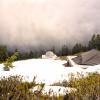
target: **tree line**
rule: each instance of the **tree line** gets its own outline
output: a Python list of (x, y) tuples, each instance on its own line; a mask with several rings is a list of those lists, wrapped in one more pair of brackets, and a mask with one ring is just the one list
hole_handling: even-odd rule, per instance
[[(58, 55), (59, 56), (65, 56), (75, 54), (80, 52), (84, 52), (92, 49), (96, 49), (100, 50), (100, 35), (98, 34), (94, 34), (87, 44), (88, 45), (84, 45), (80, 43), (76, 43), (72, 48), (70, 48), (66, 45), (63, 45), (60, 50), (56, 50), (54, 46), (50, 49), (49, 50), (50, 51), (51, 51)], [(15, 51), (8, 50), (7, 46), (1, 45), (0, 46), (0, 62), (6, 61), (5, 60), (16, 52), (19, 52), (19, 54), (17, 58), (17, 60), (19, 60), (28, 59), (41, 57), (41, 55), (46, 53), (48, 51), (47, 49), (41, 48), (37, 49), (39, 50), (34, 49), (29, 52), (21, 52), (17, 49), (13, 50)]]

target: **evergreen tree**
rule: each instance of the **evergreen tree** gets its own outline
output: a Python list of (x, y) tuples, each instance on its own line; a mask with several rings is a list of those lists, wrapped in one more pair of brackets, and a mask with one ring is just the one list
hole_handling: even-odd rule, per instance
[(96, 48), (95, 43), (96, 45), (95, 41), (96, 43), (95, 39), (96, 41), (96, 35), (94, 34), (89, 42), (88, 47), (90, 49)]
[(65, 45), (63, 45), (62, 48), (62, 53), (61, 51), (63, 57), (64, 56), (65, 56), (69, 54), (69, 50), (67, 46)]
[(81, 45), (83, 44), (78, 43), (76, 44), (75, 45), (72, 49), (72, 54), (79, 53), (79, 52), (83, 52), (85, 47), (83, 46)]
[(100, 35), (98, 34), (96, 35), (94, 34), (89, 42), (88, 47), (90, 49), (95, 49), (93, 48), (100, 50)]
[(98, 33), (95, 39), (95, 48), (99, 50), (100, 50), (100, 35)]
[(8, 56), (8, 54), (7, 47), (2, 45), (0, 45), (0, 61), (5, 61)]
[(30, 51), (29, 56), (29, 58), (34, 58), (34, 52), (32, 51)]

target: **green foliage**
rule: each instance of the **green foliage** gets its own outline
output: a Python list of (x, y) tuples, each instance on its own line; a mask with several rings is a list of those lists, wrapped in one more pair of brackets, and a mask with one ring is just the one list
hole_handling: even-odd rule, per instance
[[(66, 80), (61, 83), (60, 82), (53, 84), (55, 85), (58, 84), (56, 85), (61, 85), (62, 86), (75, 88), (77, 91), (73, 91), (69, 94), (65, 95), (68, 96), (70, 98), (74, 98), (71, 100), (75, 100), (73, 99), (78, 100), (100, 100), (100, 74), (96, 73), (89, 73), (88, 77), (87, 75), (86, 77), (81, 74), (78, 74), (78, 78), (76, 78), (72, 75), (71, 74), (70, 81), (66, 81)], [(68, 100), (70, 100), (69, 98)]]
[(60, 59), (63, 60), (67, 60), (67, 56), (60, 56)]
[(0, 59), (1, 63), (2, 61), (6, 61), (4, 60), (8, 57), (7, 48), (6, 46), (0, 45)]
[(100, 100), (100, 74), (96, 73), (90, 73), (89, 76), (85, 77), (82, 77), (82, 78), (78, 80), (74, 78), (73, 81), (70, 82), (70, 85), (78, 90), (76, 91), (78, 92), (74, 93), (75, 97), (76, 95), (78, 99), (91, 100), (97, 100), (98, 97)]
[(62, 46), (61, 55), (64, 56), (65, 56), (69, 54), (69, 50), (67, 46), (65, 45)]
[(16, 52), (10, 57), (8, 57), (4, 64), (4, 69), (5, 71), (9, 71), (11, 67), (12, 69), (14, 67), (12, 63), (16, 60), (19, 53), (17, 52)]
[[(19, 76), (9, 76), (11, 77), (6, 78), (8, 77), (2, 77), (0, 81), (0, 100), (62, 100), (63, 97), (61, 96), (55, 97), (57, 96), (51, 96), (46, 94), (42, 94), (42, 89), (44, 88), (44, 84), (43, 83), (39, 84), (37, 84), (35, 81), (35, 77), (32, 82), (23, 82), (23, 77)], [(36, 86), (39, 85), (40, 85), (41, 89), (39, 90), (37, 90), (33, 92), (32, 89), (33, 87), (33, 90), (35, 86)]]
[(7, 78), (5, 77), (3, 77), (0, 81), (0, 100), (32, 100), (33, 93), (29, 90), (31, 88), (35, 86), (36, 84), (34, 79), (32, 82), (28, 83), (29, 82), (22, 82), (23, 77), (19, 76), (11, 76)]
[(88, 47), (90, 48), (88, 49), (93, 49), (94, 48), (100, 50), (100, 35), (98, 34), (94, 35), (96, 34), (94, 34), (89, 42)]
[(75, 45), (72, 49), (72, 54), (74, 54), (82, 52), (87, 50), (87, 48), (81, 44), (79, 43), (75, 44)]
[[(62, 86), (75, 88), (76, 90), (77, 91), (73, 91), (70, 93), (65, 95), (64, 97), (60, 95), (58, 96), (51, 96), (48, 94), (43, 94), (42, 91), (44, 87), (45, 84), (41, 83), (41, 84), (37, 84), (35, 81), (35, 77), (32, 82), (23, 82), (23, 77), (19, 76), (11, 76), (7, 78), (8, 77), (2, 77), (0, 81), (0, 100), (100, 100), (100, 74), (96, 73), (90, 73), (87, 77), (83, 77), (85, 76), (78, 74), (79, 78), (76, 79), (72, 74), (70, 81), (65, 81), (62, 83), (59, 84)], [(32, 89), (33, 89), (38, 85), (42, 88), (39, 90), (32, 91)]]

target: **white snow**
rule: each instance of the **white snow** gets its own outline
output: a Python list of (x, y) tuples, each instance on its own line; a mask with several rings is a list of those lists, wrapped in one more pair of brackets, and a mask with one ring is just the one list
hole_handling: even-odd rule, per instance
[(69, 73), (73, 72), (72, 73), (82, 72), (83, 70), (81, 68), (77, 67), (67, 67), (67, 68), (62, 65), (67, 61), (56, 60), (50, 59), (32, 59), (30, 60), (17, 61), (12, 65), (16, 66), (12, 69), (9, 70), (11, 71), (3, 71), (3, 66), (1, 63), (0, 68), (0, 76), (18, 75), (20, 75), (24, 76), (27, 81), (32, 81), (34, 76), (36, 76), (36, 81), (38, 82), (42, 82), (40, 81), (47, 83), (45, 84), (49, 85), (55, 82), (59, 81), (63, 81), (63, 80), (68, 78)]
[(12, 64), (15, 66), (12, 70), (11, 68), (10, 71), (4, 71), (3, 68), (3, 64), (0, 64), (0, 76), (6, 76), (15, 75), (19, 75), (24, 76), (25, 80), (30, 82), (31, 81), (33, 80), (34, 76), (36, 76), (36, 82), (41, 83), (41, 82), (45, 82), (46, 85), (49, 85), (60, 81), (60, 82), (64, 80), (68, 80), (69, 73), (70, 74), (72, 73), (76, 75), (77, 73), (81, 73), (86, 74), (88, 72), (93, 72), (97, 71), (100, 72), (100, 65), (93, 66), (89, 66), (87, 69), (83, 69), (77, 66), (71, 67), (64, 67), (63, 64), (67, 62), (65, 61), (60, 60), (46, 59), (31, 59), (29, 60), (17, 61)]

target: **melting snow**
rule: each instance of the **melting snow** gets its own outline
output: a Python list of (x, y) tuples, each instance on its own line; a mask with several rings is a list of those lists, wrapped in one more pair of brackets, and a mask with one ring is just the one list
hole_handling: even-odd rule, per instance
[(45, 82), (46, 85), (49, 85), (60, 81), (60, 82), (64, 80), (68, 80), (68, 78), (69, 74), (74, 73), (72, 74), (82, 73), (84, 74), (88, 72), (93, 72), (97, 71), (100, 72), (100, 65), (92, 66), (88, 67), (87, 69), (83, 69), (77, 66), (73, 67), (64, 67), (63, 64), (67, 62), (65, 61), (58, 60), (48, 59), (31, 59), (29, 60), (17, 61), (13, 64), (15, 67), (9, 71), (4, 71), (3, 68), (3, 64), (0, 64), (0, 76), (6, 76), (15, 75), (19, 75), (24, 76), (26, 81), (30, 81), (29, 82), (33, 80), (34, 76), (36, 76), (36, 80), (38, 83)]

